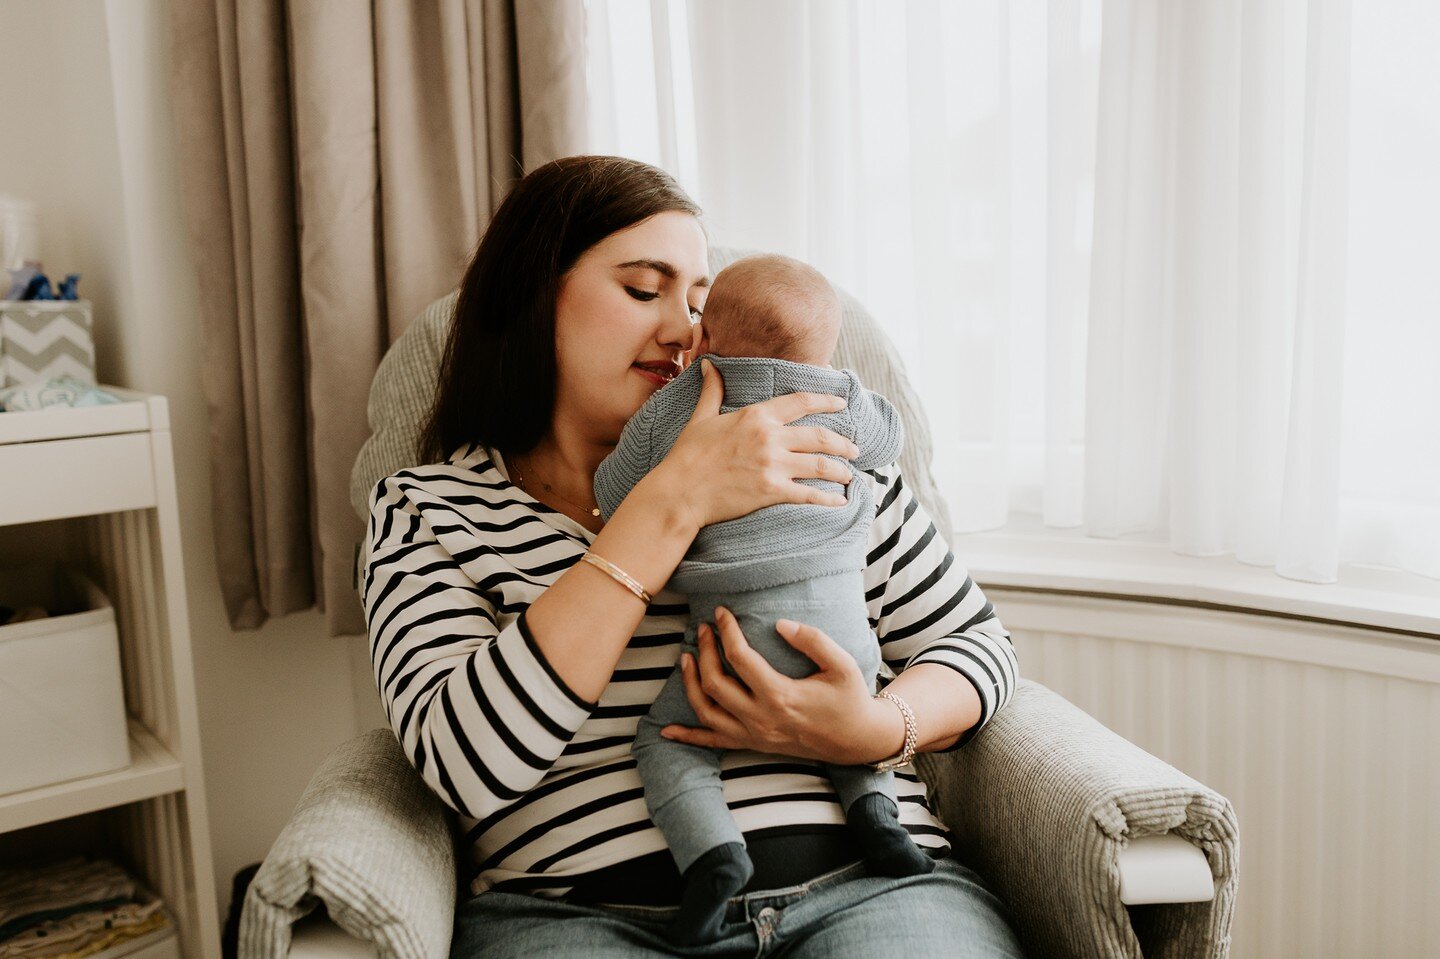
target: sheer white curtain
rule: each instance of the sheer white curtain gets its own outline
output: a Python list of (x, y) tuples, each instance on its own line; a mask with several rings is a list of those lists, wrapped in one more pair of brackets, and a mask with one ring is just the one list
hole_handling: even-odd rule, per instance
[(705, 207), (717, 242), (777, 250), (807, 259), (864, 300), (896, 340), (934, 422), (938, 474), (960, 531), (994, 529), (1027, 519), (1100, 537), (1159, 539), (1186, 555), (1230, 555), (1298, 580), (1333, 581), (1340, 563), (1390, 566), (1440, 578), (1440, 273), (1431, 264), (1440, 206), (1440, 70), (1427, 55), (1440, 41), (1440, 11), (1422, 2), (1378, 9), (1341, 0), (1102, 0), (987, 2), (816, 0), (591, 0), (591, 76), (597, 111), (594, 147), (654, 161), (674, 171)]

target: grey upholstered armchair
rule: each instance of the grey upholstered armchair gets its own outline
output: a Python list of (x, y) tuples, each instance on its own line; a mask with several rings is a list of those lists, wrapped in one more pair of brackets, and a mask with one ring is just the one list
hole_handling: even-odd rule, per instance
[[(1022, 679), (1012, 700), (971, 743), (956, 752), (916, 757), (938, 815), (952, 830), (956, 855), (983, 875), (1009, 906), (1028, 956), (1173, 959), (1227, 956), (1237, 876), (1238, 826), (1228, 800), (1122, 738), (1038, 682)], [(241, 959), (361, 956), (445, 957), (458, 895), (451, 815), (410, 766), (389, 729), (376, 729), (343, 745), (321, 766), (249, 889), (242, 925)], [(433, 394), (444, 337), (454, 309), (454, 293), (432, 305), (393, 346), (376, 375), (368, 407), (373, 434), (356, 463), (351, 496), (361, 514), (377, 480), (414, 462), (418, 424)], [(855, 369), (868, 386), (888, 396), (904, 417), (908, 445), (901, 468), (942, 531), (949, 536), (948, 513), (930, 475), (931, 441), (926, 420), (894, 349), (861, 304), (848, 297), (836, 365)], [(717, 270), (740, 253), (717, 248), (711, 266)]]

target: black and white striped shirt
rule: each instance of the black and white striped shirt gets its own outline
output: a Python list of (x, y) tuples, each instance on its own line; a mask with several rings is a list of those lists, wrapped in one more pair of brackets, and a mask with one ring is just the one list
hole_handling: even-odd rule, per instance
[[(685, 597), (665, 589), (656, 594), (597, 704), (580, 699), (559, 677), (529, 633), (523, 614), (534, 600), (585, 552), (595, 534), (512, 485), (499, 452), (472, 445), (440, 464), (404, 470), (382, 480), (373, 491), (362, 590), (375, 677), (388, 718), (405, 753), (432, 789), (458, 814), (472, 895), (496, 887), (550, 897), (563, 896), (584, 874), (666, 848), (664, 837), (650, 819), (630, 749), (637, 725), (677, 662), (688, 615)], [(920, 662), (944, 663), (969, 678), (981, 696), (982, 719), (951, 748), (963, 746), (1011, 699), (1019, 668), (1009, 634), (903, 481), (895, 464), (860, 474), (874, 485), (876, 507), (864, 576), (870, 621), (881, 644), (884, 678)], [(755, 836), (826, 827), (844, 829), (844, 816), (823, 767), (811, 760), (734, 750), (722, 759), (722, 784), (728, 805), (742, 833)], [(895, 772), (901, 820), (919, 845), (948, 853), (947, 829), (932, 813), (912, 764)]]

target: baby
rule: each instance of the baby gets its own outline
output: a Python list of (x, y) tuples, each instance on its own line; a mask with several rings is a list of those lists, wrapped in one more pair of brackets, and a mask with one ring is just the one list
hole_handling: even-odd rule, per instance
[[(787, 618), (816, 627), (853, 655), (873, 691), (880, 662), (879, 646), (868, 619), (862, 580), (869, 528), (875, 509), (870, 481), (857, 471), (893, 463), (902, 449), (903, 432), (896, 411), (883, 397), (863, 388), (854, 372), (830, 367), (841, 321), (839, 298), (819, 271), (788, 257), (768, 255), (744, 258), (719, 273), (706, 303), (700, 347), (724, 379), (723, 413), (785, 394), (806, 391), (839, 395), (849, 402), (843, 411), (805, 416), (800, 423), (824, 426), (852, 440), (861, 452), (853, 462), (834, 457), (853, 471), (850, 484), (802, 477), (798, 482), (847, 495), (845, 507), (784, 503), (703, 528), (667, 585), (689, 597), (690, 619), (681, 650), (696, 655), (698, 624), (713, 621), (716, 605), (733, 612), (749, 644), (779, 672), (797, 679), (814, 673), (818, 666), (777, 634), (775, 621)], [(676, 667), (638, 727), (633, 747), (647, 805), (686, 881), (680, 911), (670, 934), (684, 944), (708, 941), (718, 935), (726, 899), (742, 891), (754, 872), (745, 841), (725, 802), (719, 772), (721, 751), (664, 739), (659, 731), (668, 724), (699, 725)], [(598, 466), (594, 494), (605, 518), (611, 516), (630, 489), (663, 459), (693, 415), (701, 391), (702, 369), (698, 360), (652, 396), (627, 424), (615, 450)], [(871, 874), (902, 876), (931, 871), (934, 863), (899, 824), (893, 774), (864, 766), (825, 766)]]

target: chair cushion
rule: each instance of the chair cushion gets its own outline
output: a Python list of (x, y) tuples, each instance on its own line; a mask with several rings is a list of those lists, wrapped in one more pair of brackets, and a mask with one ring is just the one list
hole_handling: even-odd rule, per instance
[[(419, 435), (434, 398), (441, 360), (458, 296), (457, 290), (431, 304), (394, 343), (380, 365), (373, 380), (367, 408), (371, 434), (358, 455), (351, 476), (351, 502), (362, 520), (368, 520), (369, 497), (379, 480), (418, 463)], [(833, 366), (855, 370), (865, 386), (885, 396), (899, 412), (905, 428), (906, 447), (900, 458), (901, 472), (948, 542), (950, 538), (949, 515), (931, 474), (932, 446), (928, 422), (895, 348), (865, 307), (850, 294), (837, 288), (842, 302), (843, 320)], [(713, 246), (709, 252), (712, 273), (752, 251)]]
[(424, 959), (448, 955), (457, 890), (452, 820), (442, 803), (411, 767), (389, 729), (374, 729), (338, 747), (313, 776), (291, 818), (271, 848), (247, 890), (240, 925), (239, 954), (250, 959), (284, 959), (290, 952), (293, 924), (322, 905), (332, 921), (351, 936), (370, 944), (381, 959)]

